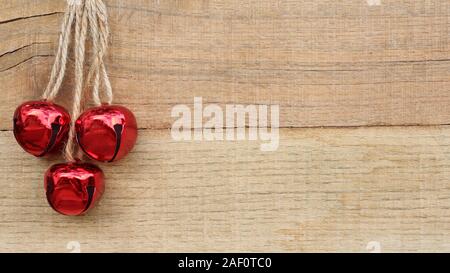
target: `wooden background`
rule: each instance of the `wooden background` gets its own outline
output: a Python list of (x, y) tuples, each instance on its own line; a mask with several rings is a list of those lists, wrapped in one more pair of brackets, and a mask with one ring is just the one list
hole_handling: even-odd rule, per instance
[[(72, 218), (57, 215), (47, 206), (42, 180), (45, 169), (62, 158), (36, 159), (24, 153), (13, 138), (11, 117), (15, 107), (24, 101), (38, 98), (45, 87), (54, 57), (65, 1), (45, 0), (0, 0), (0, 235), (0, 252), (66, 252), (70, 241), (79, 242), (82, 252), (268, 251), (311, 252), (338, 251), (367, 252), (372, 250), (391, 251), (450, 251), (450, 2), (445, 0), (343, 0), (107, 0), (113, 34), (107, 62), (116, 96), (116, 103), (126, 105), (136, 113), (140, 126), (140, 139), (134, 151), (125, 161), (101, 166), (107, 174), (107, 190), (99, 206), (87, 216)], [(281, 141), (279, 151), (268, 153), (259, 151), (259, 141), (175, 142), (170, 135), (172, 106), (180, 103), (192, 105), (194, 96), (202, 96), (205, 103), (280, 104)], [(62, 97), (70, 96), (72, 80), (68, 77)]]

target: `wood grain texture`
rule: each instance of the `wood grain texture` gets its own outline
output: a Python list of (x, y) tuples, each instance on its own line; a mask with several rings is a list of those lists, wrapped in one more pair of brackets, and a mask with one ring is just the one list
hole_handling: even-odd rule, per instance
[[(107, 62), (117, 103), (126, 105), (136, 113), (140, 128), (139, 144), (129, 158), (112, 165), (101, 165), (107, 176), (107, 191), (100, 205), (88, 216), (76, 218), (58, 216), (48, 208), (44, 197), (42, 177), (45, 169), (62, 158), (36, 159), (25, 154), (15, 143), (11, 130), (11, 117), (15, 107), (23, 101), (38, 98), (45, 87), (57, 44), (59, 27), (65, 1), (43, 0), (0, 0), (0, 197), (0, 252), (64, 252), (69, 241), (79, 241), (83, 252), (202, 251), (346, 251), (365, 252), (368, 242), (380, 242), (383, 251), (450, 251), (450, 101), (449, 82), (450, 76), (449, 27), (450, 1), (381, 0), (381, 5), (369, 5), (367, 0), (332, 1), (328, 0), (111, 0), (107, 0), (113, 36)], [(175, 142), (170, 138), (171, 108), (178, 104), (192, 105), (195, 96), (202, 96), (204, 103), (231, 104), (280, 104), (281, 141), (279, 150), (270, 154), (259, 151), (259, 141)], [(59, 102), (66, 105), (70, 99), (72, 78), (69, 73)]]
[(401, 127), (395, 128), (323, 129), (285, 129), (281, 131), (281, 146), (277, 152), (267, 153), (259, 151), (259, 142), (173, 142), (166, 130), (142, 130), (140, 140), (134, 152), (124, 161), (110, 165), (101, 165), (107, 176), (107, 190), (99, 206), (87, 216), (79, 218), (69, 218), (57, 215), (46, 204), (42, 180), (43, 170), (56, 161), (37, 160), (28, 156), (16, 146), (10, 132), (0, 132), (2, 182), (0, 205), (0, 251), (64, 251), (68, 241), (80, 241), (83, 251), (326, 251), (366, 251), (366, 245), (372, 241), (379, 241), (383, 251), (450, 251), (450, 183), (450, 127), (439, 128)]
[[(110, 9), (113, 35), (108, 63), (116, 96), (116, 102), (129, 105), (137, 114), (142, 128), (167, 128), (171, 125), (170, 110), (176, 103), (192, 104), (194, 96), (202, 96), (207, 103), (279, 104), (281, 108), (281, 127), (296, 127), (426, 124), (448, 124), (450, 119), (448, 83), (450, 76), (448, 15), (450, 11), (450, 2), (437, 0), (428, 1), (384, 0), (382, 6), (369, 6), (365, 0), (339, 1), (324, 0), (316, 1), (207, 0), (121, 1), (107, 1)], [(8, 84), (0, 101), (0, 120), (3, 128), (10, 128), (9, 116), (16, 105), (24, 100), (38, 97), (45, 87), (56, 44), (64, 1), (17, 1), (3, 0), (8, 8), (2, 11), (5, 22), (0, 25), (0, 54), (7, 54), (0, 59), (1, 82)]]

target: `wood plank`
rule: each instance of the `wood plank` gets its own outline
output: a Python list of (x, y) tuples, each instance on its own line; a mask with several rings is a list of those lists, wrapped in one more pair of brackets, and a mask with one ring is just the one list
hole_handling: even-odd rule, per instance
[[(442, 1), (383, 0), (381, 5), (369, 5), (367, 1), (355, 0), (342, 2), (327, 0), (313, 1), (229, 0), (156, 1), (142, 0), (119, 1), (107, 1), (110, 10), (113, 35), (108, 62), (117, 103), (127, 105), (136, 112), (141, 128), (170, 128), (171, 122), (170, 111), (175, 104), (193, 104), (193, 96), (201, 96), (206, 103), (279, 104), (281, 127), (396, 125), (411, 125), (450, 124), (450, 93), (448, 89), (450, 76), (448, 15), (450, 11), (450, 3)], [(61, 13), (64, 9), (64, 1), (8, 1), (0, 18), (0, 56), (0, 77), (1, 95), (0, 100), (0, 129), (11, 129), (10, 117), (15, 107), (23, 101), (38, 97), (45, 86), (56, 45)], [(63, 96), (70, 96), (70, 77)]]
[(16, 144), (10, 132), (0, 132), (0, 171), (1, 175), (0, 211), (0, 252), (15, 251), (46, 251), (64, 252), (69, 241), (79, 241), (83, 252), (100, 251), (123, 251), (127, 252), (156, 251), (348, 251), (366, 252), (368, 242), (379, 242), (383, 251), (450, 251), (450, 126), (437, 127), (411, 127), (336, 129), (281, 129), (280, 149), (276, 152), (266, 153), (259, 151), (259, 142), (174, 142), (167, 130), (142, 130), (137, 148), (126, 160), (110, 165), (101, 165), (107, 176), (107, 190), (99, 206), (86, 217), (70, 218), (54, 214), (45, 202), (42, 177), (47, 167), (60, 159), (35, 159), (25, 154)]

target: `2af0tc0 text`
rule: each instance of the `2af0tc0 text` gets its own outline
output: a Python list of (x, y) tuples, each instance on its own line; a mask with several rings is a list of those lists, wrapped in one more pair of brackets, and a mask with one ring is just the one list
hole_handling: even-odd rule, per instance
[(270, 258), (244, 258), (238, 257), (240, 258), (222, 258), (222, 267), (225, 268), (270, 268), (272, 264), (272, 262)]

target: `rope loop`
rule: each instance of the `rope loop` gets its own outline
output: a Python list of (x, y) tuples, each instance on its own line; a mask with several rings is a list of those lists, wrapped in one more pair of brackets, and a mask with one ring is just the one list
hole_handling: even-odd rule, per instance
[[(111, 105), (113, 98), (113, 94), (111, 85), (104, 61), (105, 56), (108, 48), (108, 41), (110, 33), (106, 6), (102, 0), (67, 0), (67, 7), (61, 27), (61, 31), (59, 39), (59, 44), (47, 87), (44, 91), (42, 97), (45, 100), (51, 101), (55, 99), (59, 93), (66, 73), (69, 53), (69, 47), (72, 41), (73, 29), (75, 29), (74, 40), (74, 53), (75, 63), (74, 68), (75, 72), (74, 91), (71, 116), (72, 120), (67, 143), (65, 149), (65, 156), (68, 161), (75, 161), (75, 122), (82, 110), (83, 89), (92, 82), (92, 99), (96, 105), (102, 105), (102, 100), (100, 94), (100, 89), (102, 85), (104, 89), (105, 102)], [(92, 41), (92, 57), (91, 64), (85, 83), (84, 68), (86, 56), (86, 43), (89, 36)]]

